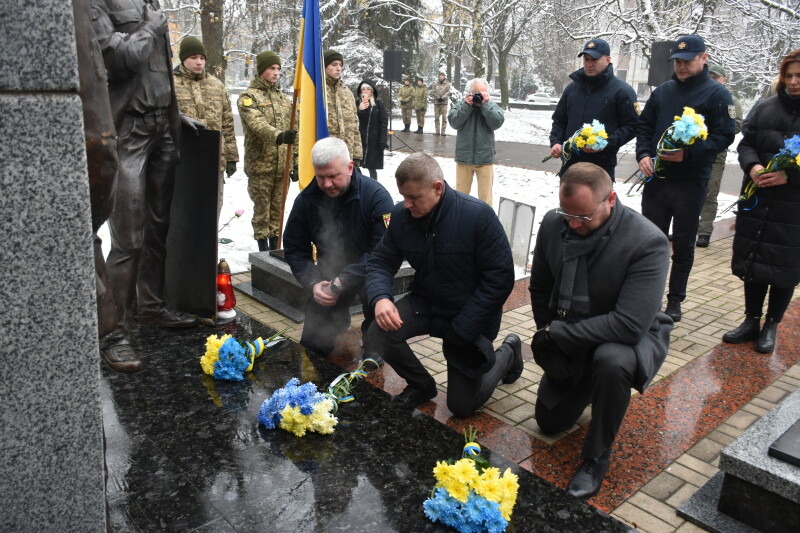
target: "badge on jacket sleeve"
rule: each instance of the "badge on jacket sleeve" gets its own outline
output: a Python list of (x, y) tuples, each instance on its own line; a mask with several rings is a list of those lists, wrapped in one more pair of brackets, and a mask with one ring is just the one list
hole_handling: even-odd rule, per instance
[(641, 110), (640, 105), (638, 101), (634, 101), (636, 102), (633, 102), (633, 106), (636, 113), (639, 115), (641, 114)]
[(735, 105), (729, 105), (728, 108), (728, 112), (729, 116), (731, 119), (735, 119), (736, 118), (736, 114)]
[(251, 97), (247, 96), (243, 96), (242, 99), (242, 105), (246, 107), (249, 107), (253, 105), (253, 101)]
[(390, 221), (391, 217), (391, 213), (387, 213), (382, 215), (383, 221), (386, 229), (387, 228), (388, 228)]

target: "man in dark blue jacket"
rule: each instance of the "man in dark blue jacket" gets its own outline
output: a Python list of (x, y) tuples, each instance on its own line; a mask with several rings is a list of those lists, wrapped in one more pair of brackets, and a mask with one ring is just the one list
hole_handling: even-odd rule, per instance
[[(383, 236), (394, 204), (388, 192), (375, 180), (365, 179), (355, 167), (345, 142), (338, 138), (328, 137), (317, 142), (312, 151), (312, 161), (315, 171), (315, 180), (296, 198), (289, 217), (284, 237), (285, 258), (298, 282), (310, 292), (301, 341), (302, 346), (326, 357), (334, 348), (336, 336), (350, 326), (349, 308), (356, 294), (361, 297), (365, 317), (361, 326), (363, 339), (373, 317), (372, 308), (366, 304), (366, 295), (363, 289), (368, 255)], [(312, 243), (316, 246), (317, 254), (315, 264), (312, 254)], [(365, 344), (365, 357), (374, 356)]]
[[(695, 241), (712, 165), (716, 155), (732, 143), (735, 133), (735, 109), (731, 95), (724, 86), (709, 77), (704, 40), (696, 35), (689, 35), (676, 40), (670, 60), (674, 60), (674, 76), (654, 89), (640, 118), (637, 133), (637, 158), (642, 175), (651, 179), (645, 183), (642, 201), (642, 214), (667, 234), (672, 223), (673, 262), (668, 287), (668, 303), (665, 311), (675, 322), (681, 319), (681, 302), (685, 299), (687, 282), (693, 265)], [(688, 148), (658, 156), (665, 163), (658, 173), (654, 173), (654, 159), (657, 154), (659, 141), (675, 119), (683, 114), (684, 107), (690, 107), (704, 117), (708, 132), (707, 139), (696, 141)]]
[(578, 130), (585, 124), (597, 120), (604, 124), (608, 137), (608, 144), (601, 152), (585, 148), (575, 151), (571, 157), (558, 172), (560, 176), (571, 165), (579, 161), (591, 162), (603, 168), (614, 181), (619, 148), (635, 137), (638, 118), (638, 103), (636, 95), (631, 86), (615, 76), (611, 61), (609, 44), (604, 39), (593, 39), (588, 41), (578, 57), (583, 57), (583, 67), (569, 75), (573, 82), (566, 87), (553, 115), (553, 124), (550, 135), (551, 153), (552, 158), (561, 158), (563, 151), (563, 144)]
[[(368, 332), (368, 341), (407, 383), (405, 390), (394, 398), (401, 406), (414, 407), (437, 396), (436, 382), (408, 346), (407, 339), (426, 334), (443, 339), (443, 353), (447, 363), (448, 383), (447, 406), (456, 417), (470, 416), (486, 402), (500, 381), (511, 384), (521, 375), (523, 368), (520, 338), (514, 334), (508, 335), (499, 349), (494, 350), (492, 343), (499, 331), (503, 305), (514, 286), (514, 268), (509, 244), (497, 216), (489, 205), (450, 188), (445, 182), (441, 168), (431, 156), (418, 152), (404, 160), (396, 170), (396, 182), (405, 202), (394, 207), (390, 227), (369, 258), (366, 281), (369, 304), (374, 307), (375, 320)], [(416, 270), (409, 295), (394, 302), (393, 279), (404, 259)]]

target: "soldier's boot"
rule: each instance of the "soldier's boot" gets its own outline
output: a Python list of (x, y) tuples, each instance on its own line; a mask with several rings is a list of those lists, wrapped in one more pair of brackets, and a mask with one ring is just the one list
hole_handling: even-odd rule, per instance
[(277, 236), (273, 236), (268, 238), (268, 246), (270, 250), (277, 250), (279, 249), (278, 244), (278, 238)]
[(268, 245), (268, 240), (265, 238), (259, 238), (261, 239), (256, 239), (258, 244), (258, 247), (259, 251), (267, 251), (269, 250)]
[(405, 125), (404, 123), (404, 129), (401, 131), (406, 132), (410, 132), (410, 123), (406, 123)]
[(422, 127), (418, 127), (417, 131), (416, 132), (416, 133), (421, 134), (423, 133), (423, 129)]

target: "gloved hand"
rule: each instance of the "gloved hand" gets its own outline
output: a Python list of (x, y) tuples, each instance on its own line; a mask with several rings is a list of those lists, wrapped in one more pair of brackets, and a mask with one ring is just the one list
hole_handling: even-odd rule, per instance
[(168, 30), (168, 18), (163, 13), (163, 12), (153, 7), (153, 5), (149, 3), (145, 3), (144, 10), (144, 19), (145, 23), (142, 28), (151, 32), (157, 37), (165, 34)]
[(206, 126), (204, 123), (194, 119), (182, 113), (181, 112), (180, 117), (181, 123), (189, 129), (193, 131), (197, 135), (199, 135), (201, 130), (205, 130)]
[(236, 168), (237, 166), (235, 161), (227, 161), (226, 164), (226, 173), (228, 177), (230, 177), (236, 172)]
[(290, 172), (289, 177), (292, 182), (298, 182), (299, 180), (299, 169), (295, 166)]
[(355, 167), (360, 168), (361, 166), (361, 159), (353, 159)]
[(531, 346), (535, 362), (539, 365), (550, 378), (558, 382), (563, 382), (571, 380), (572, 376), (571, 370), (572, 358), (560, 348), (545, 327), (535, 332), (533, 337)]
[(284, 130), (277, 136), (276, 141), (276, 145), (289, 144), (293, 145), (296, 141), (297, 135), (297, 130)]

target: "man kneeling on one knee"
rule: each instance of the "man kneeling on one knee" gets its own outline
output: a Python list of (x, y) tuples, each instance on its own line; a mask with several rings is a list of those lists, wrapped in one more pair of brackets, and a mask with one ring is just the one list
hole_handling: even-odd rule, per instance
[(553, 434), (570, 428), (588, 405), (592, 404), (592, 418), (582, 452), (584, 461), (569, 483), (568, 491), (576, 497), (590, 497), (598, 492), (609, 466), (611, 449), (630, 401), (631, 387), (643, 393), (666, 357), (673, 321), (660, 310), (669, 263), (669, 246), (666, 236), (651, 222), (620, 203), (608, 174), (592, 163), (576, 163), (561, 176), (559, 195), (560, 207), (547, 213), (540, 226), (535, 246), (530, 288), (534, 319), (538, 330), (533, 336), (532, 349), (536, 363), (544, 370), (535, 407), (536, 420), (544, 434)]
[[(393, 399), (403, 407), (414, 407), (435, 397), (437, 393), (436, 382), (408, 346), (407, 339), (426, 334), (443, 339), (443, 352), (447, 365), (447, 406), (456, 417), (470, 416), (488, 400), (500, 381), (511, 383), (518, 379), (523, 369), (520, 338), (510, 334), (496, 351), (492, 344), (499, 331), (503, 306), (514, 285), (514, 268), (509, 244), (497, 216), (489, 205), (449, 187), (445, 182), (441, 168), (432, 156), (418, 152), (406, 158), (396, 169), (396, 182), (405, 202), (394, 207), (386, 233), (369, 258), (366, 282), (368, 301), (374, 308), (375, 320), (368, 330), (368, 344), (378, 349), (387, 363), (408, 383), (405, 390)], [(398, 301), (394, 301), (393, 280), (404, 259), (416, 270), (410, 293)]]

